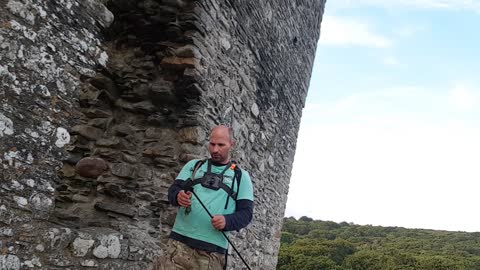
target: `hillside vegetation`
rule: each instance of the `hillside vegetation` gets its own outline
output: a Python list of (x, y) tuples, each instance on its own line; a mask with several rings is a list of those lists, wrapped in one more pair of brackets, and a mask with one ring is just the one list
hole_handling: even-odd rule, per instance
[(281, 243), (277, 267), (278, 270), (393, 270), (480, 270), (480, 232), (473, 233), (441, 231), (417, 229), (407, 229), (398, 227), (362, 226), (344, 222), (339, 223), (315, 220), (307, 217), (303, 217), (298, 220), (294, 218), (285, 218), (282, 230)]

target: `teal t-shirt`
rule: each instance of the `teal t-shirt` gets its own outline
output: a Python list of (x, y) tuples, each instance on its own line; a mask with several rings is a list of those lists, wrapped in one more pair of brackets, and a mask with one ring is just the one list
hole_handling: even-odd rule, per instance
[[(203, 208), (195, 196), (192, 193), (191, 202), (191, 210), (187, 215), (184, 207), (179, 208), (177, 213), (173, 231), (184, 236), (210, 243), (226, 249), (228, 247), (228, 243), (223, 234), (212, 226), (210, 216)], [(222, 189), (214, 190), (203, 187), (200, 183), (193, 187), (194, 191), (213, 216), (218, 215), (227, 215), (235, 212), (235, 200), (229, 197), (227, 208), (225, 209), (228, 194)], [(253, 189), (251, 180), (247, 171), (242, 170), (240, 184), (237, 191), (237, 183), (233, 183), (233, 191), (237, 194), (237, 200), (241, 200), (245, 199), (253, 201)], [(182, 169), (176, 179), (187, 181), (191, 179), (194, 167), (198, 160), (190, 160)], [(223, 175), (223, 183), (230, 187), (235, 174), (233, 168), (228, 168)], [(204, 162), (195, 175), (195, 179), (201, 178), (207, 171), (208, 162)], [(214, 166), (212, 163), (210, 172), (220, 174), (225, 169), (226, 165), (222, 166)]]

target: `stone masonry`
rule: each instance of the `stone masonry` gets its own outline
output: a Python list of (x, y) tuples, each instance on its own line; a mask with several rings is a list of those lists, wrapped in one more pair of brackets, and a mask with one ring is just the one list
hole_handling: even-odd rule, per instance
[[(185, 162), (193, 158), (207, 158), (206, 144), (210, 128), (218, 123), (233, 127), (237, 143), (234, 159), (251, 174), (255, 191), (255, 212), (252, 224), (231, 237), (252, 269), (275, 269), (280, 234), (299, 125), (310, 78), (325, 0), (266, 0), (262, 1), (232, 0), (59, 0), (44, 1), (23, 0), (0, 0), (0, 269), (149, 269), (156, 257), (161, 255), (175, 218), (176, 208), (168, 205), (167, 189)], [(228, 269), (245, 269), (232, 250)]]

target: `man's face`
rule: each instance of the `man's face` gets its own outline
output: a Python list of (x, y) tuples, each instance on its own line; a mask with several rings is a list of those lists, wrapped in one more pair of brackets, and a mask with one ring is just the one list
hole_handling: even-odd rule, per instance
[(228, 129), (218, 128), (213, 130), (210, 136), (209, 144), (208, 148), (212, 161), (219, 163), (225, 164), (230, 161), (230, 151), (233, 147), (233, 143), (230, 139)]

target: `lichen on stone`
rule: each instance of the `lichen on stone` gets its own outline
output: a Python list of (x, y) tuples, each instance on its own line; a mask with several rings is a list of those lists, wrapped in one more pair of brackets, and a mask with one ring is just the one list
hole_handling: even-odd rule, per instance
[(0, 137), (2, 137), (6, 135), (11, 135), (14, 133), (13, 122), (12, 120), (4, 115), (0, 112)]

